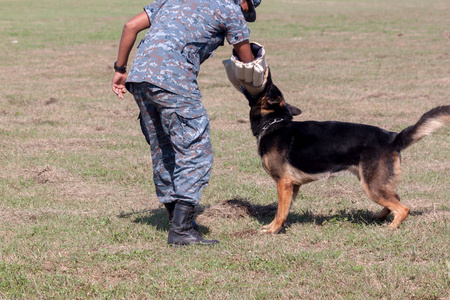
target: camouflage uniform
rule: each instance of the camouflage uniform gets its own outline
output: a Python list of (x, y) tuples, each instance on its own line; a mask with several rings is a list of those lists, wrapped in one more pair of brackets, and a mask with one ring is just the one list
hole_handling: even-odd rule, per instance
[(126, 87), (133, 95), (140, 109), (141, 121), (141, 128), (152, 150), (153, 174), (157, 195), (160, 202), (165, 203), (182, 200), (198, 204), (202, 189), (208, 182), (212, 166), (212, 149), (209, 133), (209, 118), (201, 102), (201, 95), (197, 82), (200, 64), (208, 58), (216, 48), (224, 44), (225, 37), (230, 44), (236, 44), (248, 39), (250, 32), (240, 8), (240, 0), (156, 0), (143, 9), (148, 15), (151, 25), (143, 40), (139, 44), (135, 59), (129, 72)]

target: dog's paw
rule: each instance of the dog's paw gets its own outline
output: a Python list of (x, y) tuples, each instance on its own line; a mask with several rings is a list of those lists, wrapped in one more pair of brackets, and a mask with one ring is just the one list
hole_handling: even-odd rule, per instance
[(273, 226), (269, 227), (266, 228), (264, 226), (260, 231), (260, 233), (265, 234), (274, 234), (285, 233), (285, 227), (283, 226), (279, 226), (281, 227), (276, 228)]
[(262, 227), (261, 231), (265, 231), (270, 230), (271, 226), (270, 224), (268, 225), (266, 225), (262, 226)]
[(394, 230), (398, 228), (399, 228), (400, 224), (396, 222), (395, 223), (395, 219), (388, 227), (389, 229)]
[(275, 220), (272, 221), (272, 222), (266, 225), (262, 226), (262, 230), (267, 230), (272, 228), (274, 224)]

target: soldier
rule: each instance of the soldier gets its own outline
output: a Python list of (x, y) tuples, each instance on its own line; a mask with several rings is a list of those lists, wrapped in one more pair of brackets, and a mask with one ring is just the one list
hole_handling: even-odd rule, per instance
[[(194, 208), (199, 202), (202, 190), (208, 183), (212, 166), (213, 156), (209, 130), (209, 118), (205, 109), (201, 102), (201, 95), (197, 83), (200, 64), (210, 56), (216, 48), (223, 45), (225, 37), (232, 46), (238, 59), (245, 64), (255, 59), (249, 41), (250, 31), (246, 22), (253, 22), (256, 18), (255, 8), (260, 4), (261, 0), (156, 0), (144, 8), (144, 11), (129, 20), (124, 26), (118, 52), (118, 58), (114, 65), (115, 72), (112, 82), (112, 91), (122, 99), (127, 89), (133, 96), (140, 110), (140, 123), (143, 134), (151, 147), (153, 170), (153, 178), (158, 199), (168, 210), (171, 225), (168, 236), (168, 243), (185, 245), (194, 244), (212, 245), (217, 244), (218, 240), (206, 240), (193, 228)], [(138, 33), (144, 29), (148, 29), (144, 38), (140, 41), (134, 61), (128, 75), (126, 69), (129, 55)]]

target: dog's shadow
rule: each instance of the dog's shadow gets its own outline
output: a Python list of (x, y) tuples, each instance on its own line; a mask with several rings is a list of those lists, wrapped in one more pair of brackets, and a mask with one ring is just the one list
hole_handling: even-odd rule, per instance
[[(342, 210), (328, 215), (320, 214), (316, 214), (308, 210), (299, 213), (291, 209), (291, 210), (286, 221), (287, 226), (298, 223), (313, 223), (320, 226), (330, 222), (349, 222), (359, 224), (380, 224), (384, 222), (373, 218), (374, 213), (367, 210)], [(273, 203), (268, 205), (261, 205), (253, 204), (245, 199), (237, 199), (227, 200), (221, 203), (221, 206), (229, 208), (225, 215), (233, 214), (242, 217), (248, 216), (257, 219), (260, 224), (269, 224), (275, 216), (277, 211), (277, 203)], [(209, 210), (216, 209), (212, 207), (204, 211), (209, 214)], [(387, 220), (389, 222), (389, 216)]]
[[(252, 204), (249, 200), (237, 198), (226, 200), (210, 206), (196, 206), (196, 214), (199, 220), (223, 218), (239, 219), (240, 218), (255, 218), (260, 224), (269, 224), (273, 219), (277, 211), (277, 203), (266, 205)], [(293, 224), (301, 223), (313, 223), (320, 226), (330, 223), (348, 222), (356, 224), (363, 224), (367, 225), (376, 224), (381, 224), (392, 220), (392, 216), (388, 217), (386, 221), (381, 221), (377, 219), (373, 218), (374, 212), (366, 210), (357, 210), (352, 209), (348, 210), (340, 210), (334, 213), (328, 215), (322, 214), (317, 214), (307, 210), (300, 213), (291, 210), (286, 221), (288, 227)], [(133, 223), (149, 225), (154, 227), (159, 231), (168, 231), (169, 227), (169, 221), (165, 207), (154, 209), (147, 209), (138, 211), (122, 212), (117, 216), (120, 218), (130, 218)], [(210, 231), (208, 227), (199, 224), (199, 230), (202, 234), (206, 234)], [(421, 212), (416, 212), (411, 215), (417, 215), (422, 214)]]
[[(308, 210), (299, 213), (291, 210), (287, 218), (285, 225), (288, 227), (293, 224), (298, 223), (302, 224), (309, 223), (313, 223), (319, 226), (322, 226), (328, 223), (350, 222), (354, 224), (375, 225), (379, 225), (387, 222), (391, 222), (393, 218), (391, 214), (385, 221), (374, 218), (374, 212), (367, 210), (360, 210), (350, 209), (348, 210), (340, 210), (334, 213), (328, 215), (322, 214), (316, 214)], [(277, 211), (277, 203), (273, 203), (268, 205), (256, 205), (251, 203), (245, 199), (233, 199), (231, 200), (224, 201), (222, 205), (227, 205), (231, 207), (237, 208), (241, 211), (245, 211), (248, 215), (248, 216), (256, 219), (263, 224), (269, 224), (275, 216)], [(424, 213), (419, 211), (420, 212), (411, 212), (410, 215), (421, 215)]]

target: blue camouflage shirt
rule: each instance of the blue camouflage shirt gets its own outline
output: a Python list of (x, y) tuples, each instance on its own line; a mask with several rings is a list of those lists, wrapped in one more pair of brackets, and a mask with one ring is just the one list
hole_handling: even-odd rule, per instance
[(240, 8), (240, 0), (156, 0), (144, 8), (149, 18), (151, 25), (144, 38), (139, 44), (135, 59), (128, 75), (127, 82), (148, 82), (174, 93), (199, 100), (201, 96), (197, 82), (197, 77), (202, 63), (210, 56), (216, 48), (223, 45), (225, 37), (229, 44), (236, 44), (249, 39), (250, 32)]

